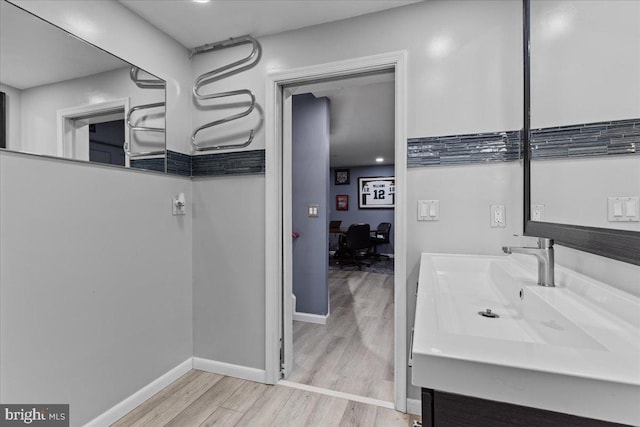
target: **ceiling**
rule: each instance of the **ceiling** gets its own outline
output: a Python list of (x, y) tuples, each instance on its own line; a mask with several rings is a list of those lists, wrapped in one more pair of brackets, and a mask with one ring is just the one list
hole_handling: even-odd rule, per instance
[(259, 37), (348, 18), (415, 3), (422, 0), (244, 0), (240, 1), (218, 0), (202, 3), (191, 0), (158, 1), (140, 0), (118, 0), (125, 6), (188, 48), (192, 48), (206, 44), (248, 34), (255, 37)]
[[(327, 97), (330, 102), (330, 167), (350, 167), (380, 164), (385, 165), (394, 164), (394, 123), (395, 118), (394, 73), (387, 73), (306, 85), (291, 89), (294, 95), (310, 93), (317, 97)], [(382, 162), (375, 162), (378, 157), (384, 158)]]

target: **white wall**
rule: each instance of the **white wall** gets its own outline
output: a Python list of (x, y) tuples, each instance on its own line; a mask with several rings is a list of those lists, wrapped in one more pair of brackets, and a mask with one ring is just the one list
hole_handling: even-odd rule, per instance
[(22, 91), (11, 86), (0, 84), (0, 91), (5, 92), (6, 96), (6, 135), (7, 141), (6, 148), (11, 150), (20, 151), (21, 149), (21, 117)]
[(13, 3), (97, 46), (167, 81), (167, 111), (166, 115), (167, 135), (167, 148), (178, 152), (189, 152), (191, 148), (190, 142), (191, 124), (191, 77), (189, 51), (173, 39), (136, 15), (118, 2), (106, 0), (80, 1), (69, 0), (14, 0)]
[(262, 207), (265, 203), (265, 178), (261, 175), (208, 178), (197, 178), (193, 180), (193, 283), (194, 309), (194, 356), (206, 359), (265, 370), (265, 339), (264, 335), (265, 307), (264, 273), (265, 269), (265, 228)]
[(192, 356), (192, 216), (172, 216), (171, 197), (182, 191), (191, 200), (191, 182), (187, 179), (144, 172), (0, 151), (0, 364), (0, 400), (4, 403), (47, 402), (70, 404), (72, 426), (82, 425)]
[[(22, 90), (22, 151), (39, 154), (58, 155), (57, 138), (57, 110), (93, 105), (99, 103), (128, 98), (130, 108), (139, 105), (166, 101), (164, 90), (138, 88), (129, 76), (129, 67), (119, 69), (84, 77)], [(130, 132), (131, 151), (151, 151), (164, 149), (164, 134), (152, 132)], [(165, 127), (163, 109), (159, 108), (135, 113), (132, 118), (133, 123), (142, 126)], [(145, 119), (145, 114), (151, 114), (150, 120)]]

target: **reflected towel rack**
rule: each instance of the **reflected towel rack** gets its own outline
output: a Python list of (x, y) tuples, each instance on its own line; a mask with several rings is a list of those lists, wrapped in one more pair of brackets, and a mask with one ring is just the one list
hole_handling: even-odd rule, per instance
[(221, 80), (253, 67), (260, 60), (261, 52), (261, 47), (258, 41), (251, 36), (247, 35), (193, 48), (191, 56), (208, 51), (224, 49), (246, 44), (252, 44), (252, 50), (248, 56), (232, 63), (223, 66), (203, 74), (196, 78), (193, 87), (193, 97), (199, 101), (243, 95), (249, 96), (250, 103), (245, 111), (202, 125), (194, 130), (191, 137), (191, 143), (195, 151), (203, 151), (242, 148), (248, 146), (253, 141), (255, 130), (250, 130), (249, 137), (245, 142), (237, 144), (213, 145), (205, 146), (199, 145), (196, 141), (197, 134), (203, 130), (248, 116), (255, 107), (255, 96), (249, 89), (243, 89), (207, 94), (203, 94), (199, 92), (202, 86)]
[[(165, 102), (160, 102), (156, 103), (144, 104), (130, 108), (126, 115), (126, 122), (130, 131), (140, 131), (165, 133), (166, 129), (164, 128), (141, 126), (134, 125), (131, 121), (131, 116), (137, 111), (151, 109), (165, 106)], [(130, 79), (139, 87), (145, 89), (164, 89), (166, 84), (162, 79), (141, 79), (138, 75), (140, 68), (133, 66), (130, 70)], [(130, 152), (130, 143), (125, 143), (123, 148), (126, 154), (130, 158), (135, 158), (156, 155), (165, 155), (165, 149), (139, 152)]]

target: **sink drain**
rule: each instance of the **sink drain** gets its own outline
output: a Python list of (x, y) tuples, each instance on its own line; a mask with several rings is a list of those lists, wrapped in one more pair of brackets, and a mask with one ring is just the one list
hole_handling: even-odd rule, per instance
[(501, 316), (497, 315), (499, 314), (493, 313), (491, 309), (486, 309), (486, 310), (478, 312), (481, 316), (491, 318), (498, 318)]

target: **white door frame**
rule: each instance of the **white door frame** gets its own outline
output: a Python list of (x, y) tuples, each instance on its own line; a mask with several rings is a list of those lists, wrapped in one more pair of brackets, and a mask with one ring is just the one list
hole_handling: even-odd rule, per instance
[(319, 79), (342, 77), (365, 72), (387, 69), (395, 70), (395, 158), (396, 204), (394, 212), (395, 247), (394, 300), (394, 405), (396, 410), (406, 413), (407, 377), (407, 321), (406, 298), (406, 212), (407, 208), (406, 191), (407, 183), (406, 110), (406, 82), (407, 78), (406, 51), (394, 52), (287, 70), (269, 72), (267, 76), (265, 106), (266, 190), (266, 232), (265, 325), (265, 378), (267, 383), (276, 384), (280, 377), (280, 352), (282, 300), (282, 293), (284, 276), (283, 263), (291, 264), (283, 254), (283, 240), (291, 237), (291, 230), (283, 230), (283, 212), (290, 211), (291, 206), (284, 206), (282, 201), (290, 198), (283, 195), (284, 182), (291, 177), (291, 165), (283, 162), (283, 153), (290, 152), (290, 138), (283, 138), (283, 86)]
[[(88, 154), (89, 150), (88, 143), (88, 130), (87, 128), (89, 124), (99, 123), (126, 118), (126, 114), (129, 110), (129, 98), (121, 98), (114, 100), (60, 109), (56, 111), (57, 135), (57, 155), (60, 157), (83, 160), (89, 161)], [(127, 147), (129, 143), (129, 134), (128, 129), (125, 129), (124, 138), (124, 143)], [(125, 166), (129, 167), (130, 163), (130, 159), (125, 150)], [(80, 140), (87, 141), (87, 146), (79, 146)], [(81, 126), (77, 126), (76, 121), (81, 121)]]

